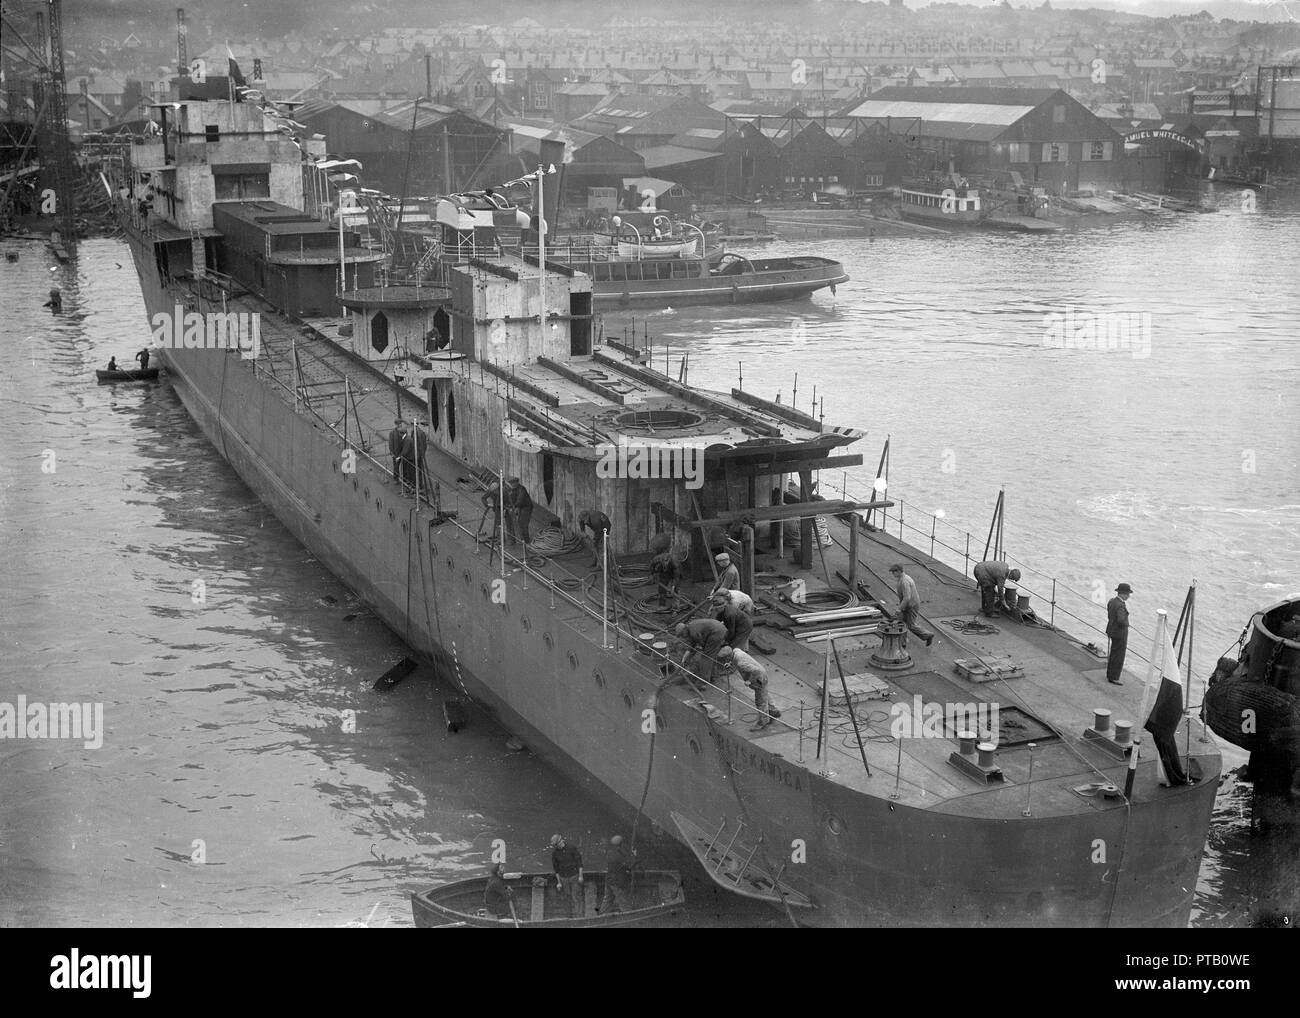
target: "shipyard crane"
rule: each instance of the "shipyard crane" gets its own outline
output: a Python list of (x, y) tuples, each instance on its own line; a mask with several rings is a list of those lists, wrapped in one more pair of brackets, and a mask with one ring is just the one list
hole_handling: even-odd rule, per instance
[[(0, 210), (8, 210), (19, 177), (17, 170), (34, 144), (38, 153), (55, 215), (65, 239), (72, 239), (75, 224), (74, 171), (72, 148), (68, 130), (65, 65), (62, 32), (61, 0), (41, 0), (35, 14), (36, 28), (34, 44), (27, 39), (17, 23), (18, 10), (11, 4), (5, 4), (0, 10), (5, 42), (3, 52), (8, 57), (26, 64), (35, 71), (32, 88), (35, 111), (33, 130), (19, 153), (13, 176), (8, 180), (0, 204)], [(16, 49), (11, 45), (16, 40), (23, 49)]]

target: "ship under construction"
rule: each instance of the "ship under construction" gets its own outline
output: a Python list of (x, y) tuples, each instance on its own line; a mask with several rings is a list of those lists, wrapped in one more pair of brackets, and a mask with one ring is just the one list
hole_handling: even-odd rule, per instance
[[(158, 351), (174, 390), (214, 447), (304, 546), (365, 601), (450, 688), (486, 707), (531, 750), (633, 825), (685, 844), (715, 882), (805, 926), (1184, 926), (1188, 919), (1220, 769), (1219, 751), (1203, 725), (1191, 721), (1181, 742), (1194, 782), (1167, 788), (1144, 752), (1130, 794), (1123, 791), (1141, 685), (1107, 686), (1104, 660), (1053, 626), (1007, 623), (982, 633), (959, 633), (944, 623), (970, 617), (978, 600), (968, 578), (863, 520), (881, 501), (818, 500), (815, 474), (862, 463), (846, 449), (865, 435), (746, 391), (706, 392), (658, 368), (643, 346), (601, 341), (587, 275), (543, 259), (477, 258), (446, 266), (442, 285), (386, 285), (381, 255), (303, 210), (304, 178), (325, 155), (322, 143), (295, 141), (271, 108), (247, 101), (191, 98), (158, 109), (160, 136), (134, 146), (122, 215), (148, 314), (258, 315), (256, 343), (213, 349), (197, 337)], [(746, 690), (723, 672), (679, 665), (673, 629), (713, 586), (713, 552), (728, 547), (755, 606), (754, 645), (781, 717), (763, 728)], [(703, 449), (702, 485), (668, 477), (609, 477), (597, 468), (610, 448), (647, 443)], [(518, 478), (535, 503), (529, 544), (511, 542), (492, 520), (501, 478)], [(387, 451), (396, 416), (419, 423), (428, 437), (427, 470), (405, 485)], [(888, 569), (899, 562), (915, 580), (937, 642), (907, 641)], [(642, 578), (652, 545), (679, 554), (688, 580), (663, 613)], [(581, 512), (598, 509), (612, 521), (603, 571), (574, 536)], [(902, 739), (890, 731), (900, 712), (922, 702), (971, 709), (923, 726)], [(996, 707), (997, 732), (977, 730)]]

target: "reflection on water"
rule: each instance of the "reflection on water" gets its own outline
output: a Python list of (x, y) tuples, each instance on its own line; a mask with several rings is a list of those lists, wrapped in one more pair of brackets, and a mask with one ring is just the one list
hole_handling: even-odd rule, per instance
[[(203, 439), (167, 386), (94, 386), (91, 371), (113, 355), (127, 363), (148, 336), (128, 253), (114, 241), (88, 241), (73, 267), (56, 267), (36, 245), (0, 268), (11, 311), (0, 325), (0, 509), (5, 656), (2, 698), (103, 701), (107, 731), (101, 751), (56, 741), (0, 743), (0, 922), (19, 924), (410, 925), (409, 890), (479, 871), (495, 838), (506, 841), (510, 866), (546, 868), (548, 836), (560, 830), (578, 841), (594, 867), (616, 821), (530, 754), (509, 752), (504, 733), (478, 714), (458, 735), (446, 732), (440, 710), (446, 692), (420, 671), (384, 696), (370, 684), (403, 654), (403, 646), (286, 532)], [(635, 317), (674, 370), (688, 351), (690, 381), (720, 389), (735, 385), (809, 409), (824, 400), (827, 421), (867, 427), (860, 451), (872, 467), (885, 434), (892, 434), (892, 481), (906, 498), (978, 533), (1000, 485), (1007, 486), (1010, 549), (1086, 592), (1095, 578), (1135, 583), (1134, 611), (1175, 610), (1191, 577), (1199, 581), (1197, 662), (1213, 661), (1257, 605), (1277, 600), (1300, 573), (1295, 378), (1286, 309), (1300, 306), (1300, 266), (1279, 244), (1281, 218), (1244, 223), (1226, 214), (1049, 239), (991, 236), (797, 245), (843, 259), (854, 280), (833, 296), (771, 307), (685, 309)], [(1248, 835), (1237, 806), (1245, 791), (1230, 779), (1221, 794), (1193, 922), (1240, 926), (1268, 908), (1295, 911), (1296, 840)], [(1042, 347), (1042, 316), (1065, 305), (1153, 314), (1152, 355), (1145, 360)], [(684, 924), (777, 924), (781, 919), (701, 885), (692, 875)], [(55, 318), (39, 306), (52, 280), (64, 289), (64, 314)], [(609, 316), (607, 335), (632, 331), (631, 316)], [(868, 488), (871, 470), (848, 471), (849, 487)]]

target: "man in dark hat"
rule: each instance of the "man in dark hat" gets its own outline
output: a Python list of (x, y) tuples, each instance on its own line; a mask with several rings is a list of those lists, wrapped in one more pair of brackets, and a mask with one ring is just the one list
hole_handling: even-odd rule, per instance
[(585, 907), (583, 884), (584, 878), (582, 857), (576, 846), (569, 845), (563, 835), (557, 834), (551, 838), (552, 864), (561, 898), (569, 902), (571, 916), (580, 917), (584, 915)]
[(140, 371), (147, 371), (149, 366), (150, 353), (147, 347), (138, 352), (134, 359), (140, 362)]
[(1106, 630), (1110, 643), (1107, 667), (1107, 682), (1118, 685), (1123, 684), (1121, 677), (1126, 651), (1129, 628), (1129, 613), (1125, 603), (1131, 595), (1133, 588), (1126, 582), (1121, 582), (1116, 589), (1116, 595), (1108, 604), (1108, 620)]

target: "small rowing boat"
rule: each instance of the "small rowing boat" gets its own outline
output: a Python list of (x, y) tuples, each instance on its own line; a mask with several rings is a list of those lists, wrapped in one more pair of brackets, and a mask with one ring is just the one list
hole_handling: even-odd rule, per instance
[(115, 382), (146, 381), (157, 381), (159, 376), (160, 368), (154, 368), (129, 370), (118, 369), (114, 370), (99, 369), (95, 371), (97, 379), (100, 384)]
[(597, 912), (604, 893), (605, 872), (588, 870), (584, 874), (584, 915), (571, 915), (568, 895), (558, 892), (555, 875), (548, 873), (506, 873), (503, 877), (514, 893), (515, 915), (499, 918), (487, 912), (483, 900), (488, 877), (461, 880), (412, 894), (413, 917), (417, 928), (460, 927), (502, 928), (527, 927), (563, 928), (621, 926), (634, 924), (674, 912), (685, 903), (679, 874), (675, 871), (646, 870), (634, 872), (628, 911)]

